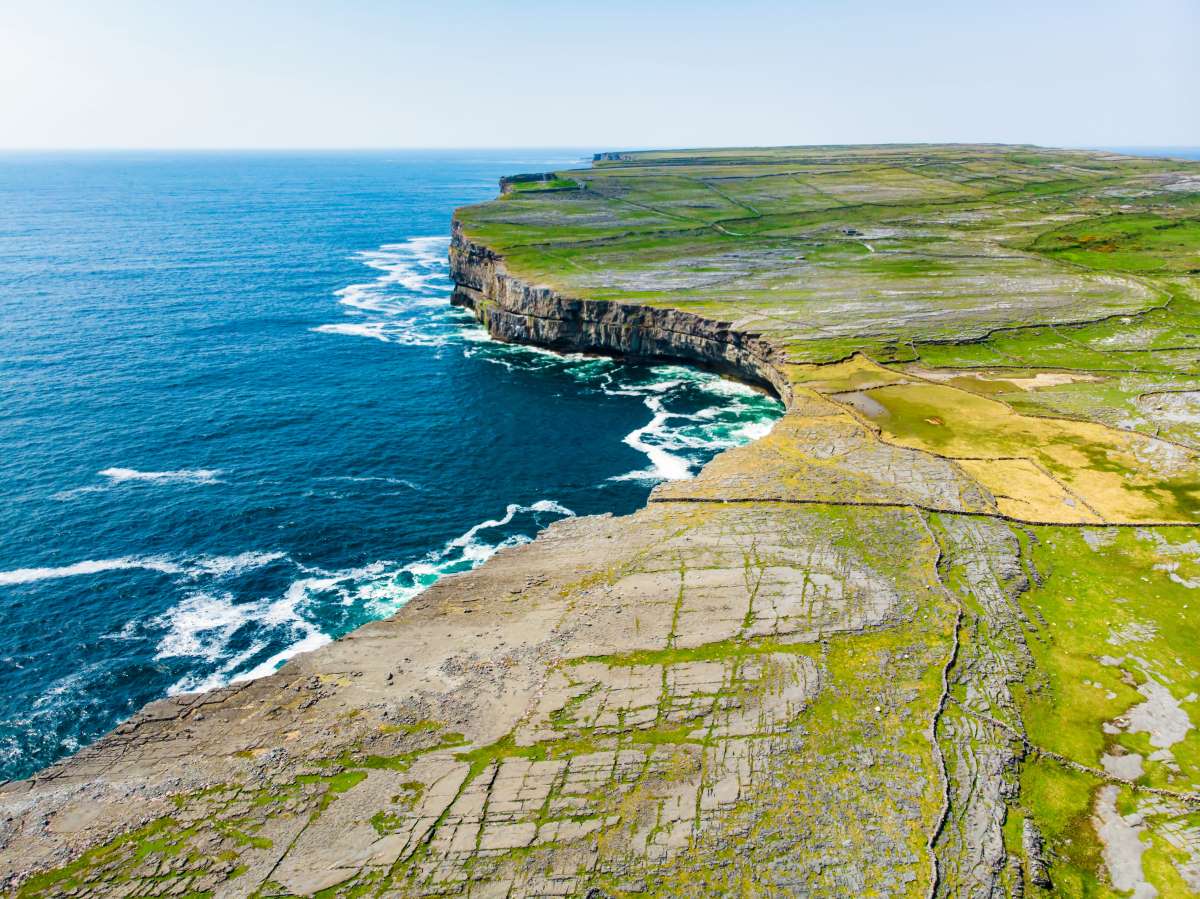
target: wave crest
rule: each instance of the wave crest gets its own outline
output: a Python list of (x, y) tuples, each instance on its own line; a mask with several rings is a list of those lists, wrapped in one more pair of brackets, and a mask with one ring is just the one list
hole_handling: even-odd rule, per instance
[(180, 574), (183, 570), (180, 566), (162, 558), (152, 557), (142, 558), (126, 557), (116, 559), (86, 560), (68, 565), (56, 567), (37, 567), (18, 569), (0, 572), (0, 585), (16, 585), (45, 580), (80, 576), (118, 570), (141, 569), (157, 571), (167, 574)]
[[(383, 560), (359, 567), (332, 571), (300, 565), (282, 553), (245, 553), (234, 556), (204, 558), (178, 570), (188, 579), (231, 577), (246, 570), (284, 560), (294, 567), (297, 575), (279, 597), (239, 601), (230, 591), (203, 588), (190, 591), (180, 602), (148, 624), (162, 631), (155, 657), (161, 659), (188, 657), (198, 670), (180, 679), (167, 691), (171, 694), (209, 689), (229, 682), (265, 676), (296, 654), (314, 649), (363, 622), (388, 616), (443, 577), (473, 569), (503, 549), (530, 541), (548, 520), (575, 516), (572, 510), (552, 500), (540, 500), (529, 505), (509, 504), (502, 516), (480, 522), (420, 559), (403, 563)], [(334, 610), (340, 610), (341, 627), (322, 629)]]
[(316, 333), (363, 337), (400, 345), (438, 347), (460, 338), (463, 325), (470, 316), (448, 304), (450, 287), (447, 253), (450, 238), (443, 236), (414, 237), (401, 243), (385, 244), (375, 250), (358, 252), (353, 258), (383, 274), (371, 281), (351, 284), (334, 292), (339, 303), (354, 320), (320, 325), (309, 329)]
[(210, 484), (218, 482), (218, 476), (224, 473), (219, 469), (185, 469), (165, 471), (141, 471), (129, 468), (111, 467), (97, 473), (115, 483), (134, 481), (157, 483), (185, 483)]

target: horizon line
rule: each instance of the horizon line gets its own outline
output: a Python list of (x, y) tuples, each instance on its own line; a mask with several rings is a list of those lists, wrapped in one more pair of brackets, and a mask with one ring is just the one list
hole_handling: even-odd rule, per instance
[(158, 146), (0, 146), (0, 153), (153, 152), (192, 152), (197, 153), (220, 152), (363, 152), (502, 151), (523, 150), (607, 152), (633, 152), (679, 150), (711, 150), (886, 146), (1028, 146), (1068, 149), (1199, 149), (1199, 138), (1196, 143), (1183, 143), (1045, 144), (1027, 141), (981, 141), (959, 140), (917, 141), (870, 141), (843, 143), (824, 142), (780, 144), (716, 144), (689, 146), (677, 145), (640, 145), (637, 149), (627, 146), (598, 151), (595, 144), (582, 145), (566, 144), (473, 145), (351, 146), (320, 145), (268, 146)]

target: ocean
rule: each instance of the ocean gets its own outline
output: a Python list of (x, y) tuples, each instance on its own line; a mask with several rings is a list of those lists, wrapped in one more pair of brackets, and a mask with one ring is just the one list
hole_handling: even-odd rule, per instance
[(1113, 147), (1093, 148), (1138, 156), (1161, 157), (1184, 160), (1200, 160), (1200, 147), (1151, 147), (1127, 146), (1125, 147)]
[(22, 778), (87, 744), (153, 699), (269, 673), (291, 656), (393, 612), (440, 577), (471, 568), (565, 516), (634, 511), (658, 480), (691, 476), (714, 454), (767, 432), (782, 406), (749, 388), (690, 368), (555, 354), (493, 342), (466, 314), (449, 307), (446, 255), (452, 209), (494, 197), (499, 175), (577, 164), (578, 152), (525, 150), (488, 152), (234, 153), (56, 153), (0, 155), (0, 683), (0, 778)]

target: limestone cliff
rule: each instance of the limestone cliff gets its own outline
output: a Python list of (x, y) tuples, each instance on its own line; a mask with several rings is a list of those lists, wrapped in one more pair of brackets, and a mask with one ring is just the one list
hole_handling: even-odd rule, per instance
[(551, 288), (530, 284), (509, 274), (501, 257), (488, 247), (467, 237), (459, 220), (453, 223), (450, 257), (451, 275), (455, 285), (451, 303), (471, 310), (494, 338), (569, 352), (602, 353), (637, 359), (664, 359), (693, 363), (769, 388), (782, 399), (791, 396), (789, 382), (779, 366), (783, 358), (775, 346), (758, 336), (734, 330), (729, 322), (714, 321), (683, 311), (607, 301), (585, 300), (564, 297)]

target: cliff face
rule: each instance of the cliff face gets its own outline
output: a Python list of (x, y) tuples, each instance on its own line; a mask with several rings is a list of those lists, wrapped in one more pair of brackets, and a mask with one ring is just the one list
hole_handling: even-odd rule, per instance
[(782, 355), (767, 339), (734, 330), (729, 322), (714, 321), (676, 309), (566, 297), (548, 287), (532, 285), (508, 273), (502, 258), (488, 247), (467, 237), (460, 222), (454, 221), (450, 253), (451, 276), (455, 284), (451, 303), (471, 310), (492, 336), (505, 341), (535, 345), (561, 351), (609, 354), (635, 359), (662, 359), (694, 363), (766, 388), (787, 402), (791, 394), (790, 386), (781, 369)]

